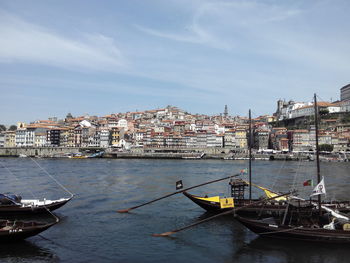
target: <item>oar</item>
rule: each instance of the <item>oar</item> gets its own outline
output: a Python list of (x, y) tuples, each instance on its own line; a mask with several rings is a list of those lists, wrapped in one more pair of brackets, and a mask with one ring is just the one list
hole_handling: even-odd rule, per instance
[(292, 194), (294, 192), (291, 192), (283, 194), (277, 196), (266, 199), (265, 199), (251, 203), (245, 206), (237, 208), (234, 208), (230, 210), (213, 216), (202, 220), (187, 226), (177, 229), (159, 234), (152, 234), (152, 236), (157, 237), (166, 237), (178, 232), (185, 230), (189, 228), (193, 227), (211, 220), (221, 216), (230, 214), (240, 210), (244, 208), (248, 207), (264, 202), (268, 201), (284, 196)]
[(227, 177), (211, 181), (194, 186), (178, 191), (171, 193), (161, 197), (148, 202), (142, 204), (137, 206), (132, 207), (127, 209), (117, 210), (117, 212), (122, 213), (126, 213), (130, 211), (131, 210), (147, 205), (160, 200), (171, 196), (177, 194), (181, 193), (194, 188), (209, 184), (224, 180), (230, 178), (239, 176), (241, 174), (236, 174)]

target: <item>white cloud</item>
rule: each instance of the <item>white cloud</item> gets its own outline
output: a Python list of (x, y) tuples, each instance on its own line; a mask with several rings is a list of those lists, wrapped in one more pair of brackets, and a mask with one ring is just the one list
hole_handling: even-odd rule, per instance
[(0, 62), (10, 63), (15, 62), (33, 63), (53, 66), (67, 68), (75, 70), (90, 70), (113, 71), (126, 65), (124, 58), (112, 39), (103, 35), (97, 34), (82, 34), (79, 39), (74, 39), (63, 36), (46, 28), (30, 23), (4, 12), (0, 12), (0, 34), (1, 38), (0, 45)]

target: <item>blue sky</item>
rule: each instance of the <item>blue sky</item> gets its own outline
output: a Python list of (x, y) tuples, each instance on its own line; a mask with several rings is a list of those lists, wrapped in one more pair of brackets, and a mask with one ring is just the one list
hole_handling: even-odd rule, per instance
[(223, 112), (226, 103), (231, 115), (245, 115), (250, 107), (255, 115), (272, 114), (276, 109), (276, 102), (279, 98), (298, 101), (311, 101), (315, 92), (324, 100), (339, 100), (339, 89), (350, 82), (350, 20), (348, 16), (350, 9), (350, 2), (346, 0), (300, 1), (246, 1), (148, 0), (109, 1), (89, 0), (74, 1), (66, 0), (37, 0), (33, 1), (1, 0), (0, 8), (0, 122), (8, 125), (21, 121), (27, 122), (54, 116), (62, 118), (69, 112), (76, 116), (86, 114), (102, 116), (110, 113), (161, 108), (167, 105), (174, 105), (192, 113), (217, 114)]

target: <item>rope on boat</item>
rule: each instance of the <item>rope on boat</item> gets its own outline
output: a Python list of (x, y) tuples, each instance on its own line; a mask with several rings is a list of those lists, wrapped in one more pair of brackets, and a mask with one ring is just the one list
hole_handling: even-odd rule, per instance
[[(16, 181), (20, 182), (19, 178), (6, 166), (4, 165), (2, 161), (1, 162), (2, 167), (6, 169), (15, 179)], [(47, 212), (51, 214), (56, 220), (56, 222), (59, 222), (59, 218), (52, 212), (47, 208), (45, 204), (43, 206)], [(27, 187), (26, 190), (32, 195), (34, 199), (38, 199), (33, 192), (33, 191), (29, 190), (31, 189)]]
[(53, 180), (63, 189), (73, 197), (75, 195), (71, 192), (56, 179), (49, 173), (48, 173), (46, 169), (45, 169), (36, 161), (31, 157), (29, 158), (43, 171)]
[(284, 232), (288, 232), (296, 229), (300, 229), (304, 227), (303, 226), (299, 226), (297, 227), (293, 227), (295, 228), (281, 230), (277, 231), (273, 231), (261, 233), (259, 233), (259, 235), (272, 234)]
[(274, 189), (279, 177), (280, 177), (282, 169), (284, 168), (287, 158), (287, 157), (286, 155), (281, 165), (277, 174), (279, 176), (274, 177), (274, 179), (273, 183), (271, 187), (271, 190), (275, 190)]

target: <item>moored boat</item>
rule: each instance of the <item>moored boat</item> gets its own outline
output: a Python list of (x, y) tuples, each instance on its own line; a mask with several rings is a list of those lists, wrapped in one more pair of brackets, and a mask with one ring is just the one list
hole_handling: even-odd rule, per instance
[(5, 220), (0, 220), (0, 242), (19, 241), (38, 234), (46, 230), (60, 221), (59, 220), (56, 216), (56, 220), (55, 222), (47, 223), (35, 221), (19, 221), (13, 220), (15, 221)]
[(310, 241), (324, 242), (335, 243), (350, 243), (350, 231), (348, 224), (344, 224), (342, 229), (331, 229), (323, 228), (326, 224), (320, 227), (315, 225), (282, 225), (278, 223), (272, 221), (267, 223), (266, 220), (257, 220), (245, 218), (240, 216), (236, 216), (236, 219), (253, 232), (262, 236), (276, 238)]
[[(315, 93), (314, 98), (315, 124), (316, 136), (316, 152), (317, 178), (318, 184), (314, 189), (311, 195), (312, 196), (318, 195), (318, 199), (317, 203), (311, 202), (314, 208), (304, 209), (300, 210), (300, 206), (296, 208), (296, 206), (288, 204), (283, 218), (271, 218), (272, 221), (268, 222), (266, 220), (254, 220), (241, 217), (236, 215), (237, 220), (249, 229), (259, 235), (276, 238), (282, 238), (290, 240), (300, 240), (333, 243), (350, 243), (350, 218), (347, 216), (326, 206), (322, 205), (321, 199), (321, 195), (326, 193), (324, 178), (320, 179), (320, 164), (318, 138), (318, 109)], [(315, 209), (318, 213), (314, 214)], [(326, 211), (327, 213), (322, 212), (322, 210)]]
[(12, 195), (0, 194), (0, 214), (1, 216), (5, 215), (18, 214), (39, 213), (43, 213), (49, 211), (53, 211), (61, 207), (71, 200), (73, 196), (66, 198), (62, 198), (54, 200), (50, 200), (44, 199), (45, 200), (33, 199), (23, 199), (17, 195)]

